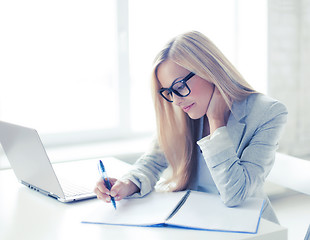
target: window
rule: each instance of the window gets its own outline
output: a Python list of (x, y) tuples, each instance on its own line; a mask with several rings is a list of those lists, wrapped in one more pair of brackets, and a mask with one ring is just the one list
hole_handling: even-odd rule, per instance
[(250, 3), (246, 0), (192, 0), (158, 0), (154, 1), (134, 0), (115, 0), (110, 1), (90, 0), (59, 0), (51, 1), (29, 0), (0, 1), (0, 120), (31, 127), (38, 130), (46, 146), (80, 143), (138, 136), (152, 133), (155, 128), (155, 120), (150, 91), (150, 75), (154, 56), (168, 40), (178, 34), (190, 30), (197, 30), (207, 35), (236, 66), (245, 77), (255, 87), (263, 85), (259, 90), (264, 89), (266, 56), (264, 55), (266, 32), (266, 14), (265, 1)]
[(119, 121), (119, 106), (117, 64), (117, 42), (116, 9), (114, 1), (83, 1), (67, 0), (45, 1), (33, 0), (27, 1), (17, 0), (15, 1), (2, 1), (0, 19), (0, 67), (1, 90), (0, 99), (0, 116), (2, 120), (36, 128), (48, 143), (57, 143), (48, 138), (54, 135), (61, 142), (71, 141), (76, 132), (84, 133), (79, 141), (91, 139), (85, 133), (106, 129), (118, 128)]

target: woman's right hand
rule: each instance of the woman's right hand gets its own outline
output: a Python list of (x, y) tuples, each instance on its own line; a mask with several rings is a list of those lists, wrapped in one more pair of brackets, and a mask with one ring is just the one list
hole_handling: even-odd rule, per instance
[(139, 191), (139, 189), (132, 181), (128, 180), (123, 181), (115, 179), (116, 178), (109, 178), (111, 186), (111, 190), (108, 190), (105, 185), (101, 177), (99, 181), (98, 181), (94, 190), (94, 192), (97, 196), (97, 198), (102, 200), (107, 203), (111, 201), (111, 195), (117, 201), (118, 201)]
[(220, 127), (226, 126), (229, 115), (230, 110), (228, 106), (223, 97), (217, 88), (214, 85), (214, 88), (212, 96), (210, 100), (209, 105), (207, 109), (206, 115), (208, 119), (210, 130), (210, 131), (211, 136), (215, 130)]

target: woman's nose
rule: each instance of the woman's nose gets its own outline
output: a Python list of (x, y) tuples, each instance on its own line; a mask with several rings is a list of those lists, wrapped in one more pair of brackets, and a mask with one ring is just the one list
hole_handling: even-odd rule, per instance
[(178, 106), (180, 106), (183, 101), (183, 98), (175, 94), (173, 94), (173, 103)]

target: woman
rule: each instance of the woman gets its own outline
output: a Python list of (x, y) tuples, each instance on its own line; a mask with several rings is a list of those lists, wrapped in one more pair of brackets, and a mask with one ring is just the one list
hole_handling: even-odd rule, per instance
[(200, 33), (195, 31), (179, 35), (166, 45), (156, 58), (152, 79), (152, 89), (157, 121), (157, 137), (149, 151), (136, 162), (133, 169), (121, 179), (111, 179), (113, 187), (109, 192), (100, 179), (94, 191), (99, 199), (109, 202), (112, 195), (117, 201), (129, 196), (134, 197), (143, 196), (153, 190), (160, 177), (161, 173), (169, 166), (172, 170), (171, 177), (165, 183), (166, 188), (171, 191), (190, 189), (219, 194), (223, 202), (229, 207), (236, 206), (242, 203), (247, 197), (258, 197), (265, 198), (267, 203), (264, 207), (262, 216), (271, 221), (278, 223), (277, 218), (263, 189), (264, 182), (273, 165), (279, 138), (287, 118), (287, 110), (283, 104), (255, 91), (210, 40)]

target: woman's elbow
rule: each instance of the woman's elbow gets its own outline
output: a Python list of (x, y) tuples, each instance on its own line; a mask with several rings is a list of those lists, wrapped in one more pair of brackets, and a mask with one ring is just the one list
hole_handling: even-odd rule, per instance
[(225, 195), (223, 196), (221, 195), (222, 202), (228, 207), (236, 207), (242, 204), (246, 198), (245, 193), (242, 191), (239, 192), (232, 196), (233, 195)]

